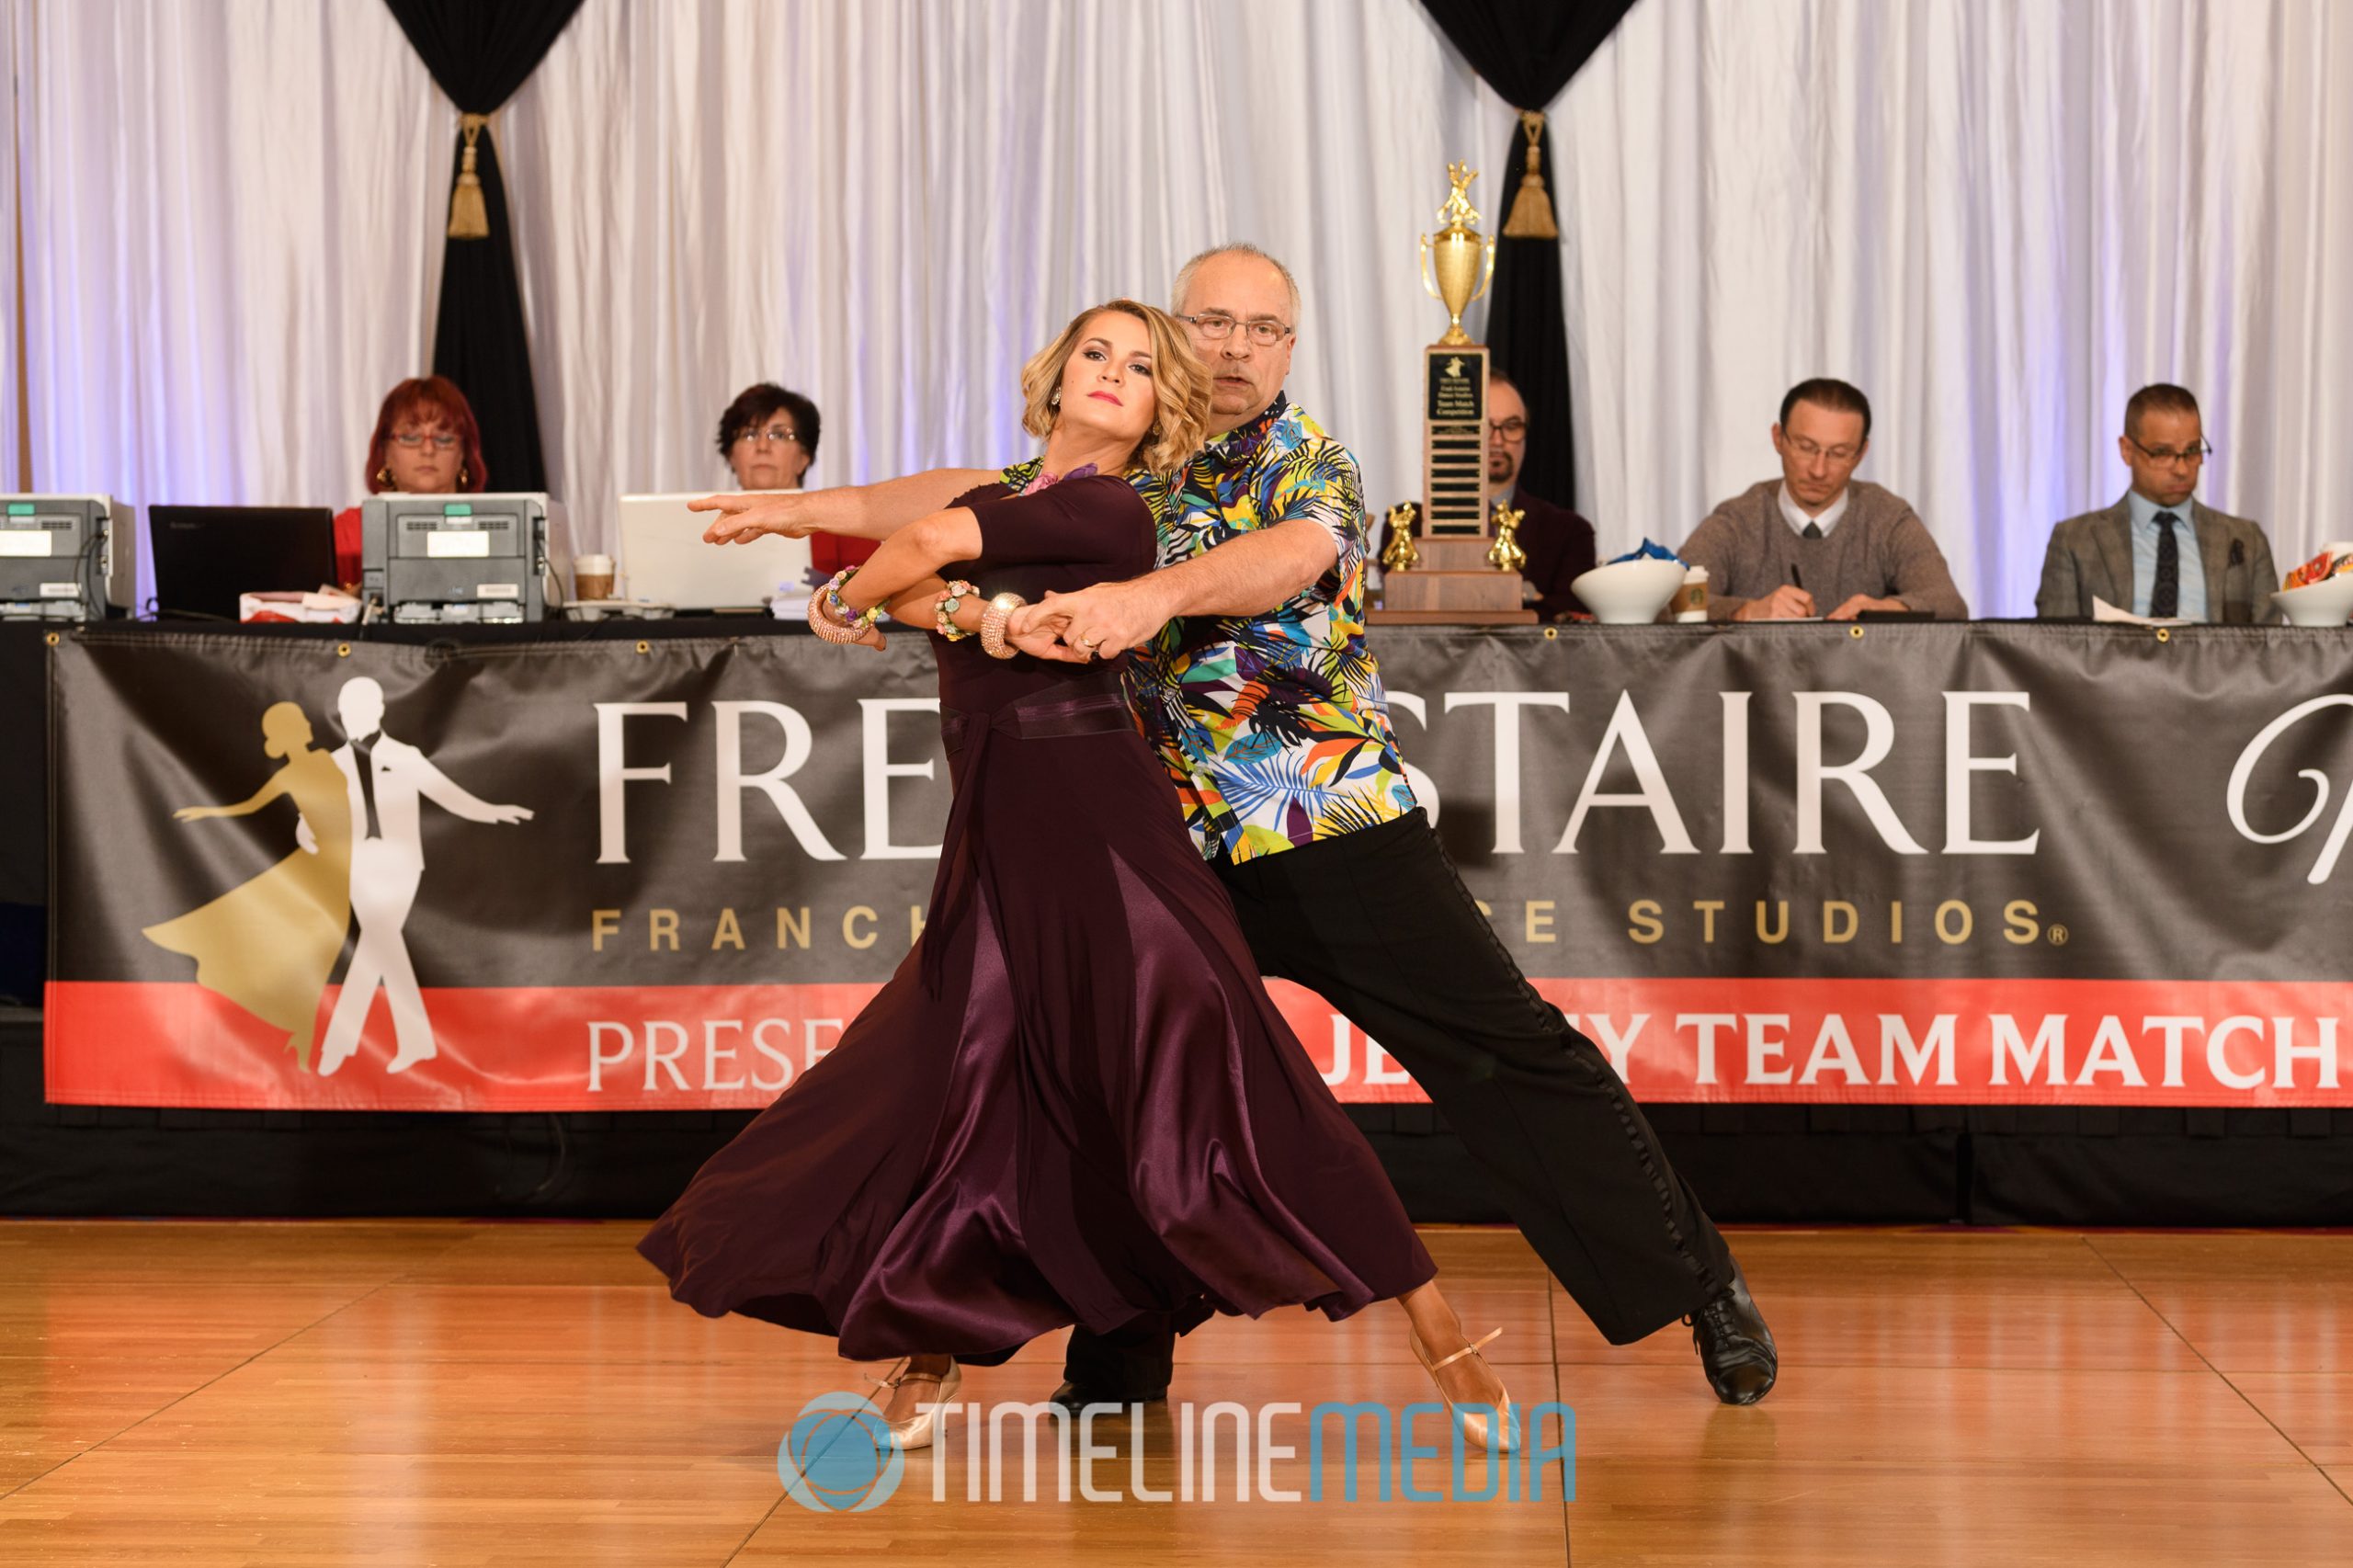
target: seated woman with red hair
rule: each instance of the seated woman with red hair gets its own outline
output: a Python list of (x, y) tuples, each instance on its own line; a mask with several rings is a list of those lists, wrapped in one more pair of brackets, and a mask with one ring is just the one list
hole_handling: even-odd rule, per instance
[[(384, 398), (368, 451), (365, 470), (369, 493), (437, 494), (482, 492), (487, 485), (478, 426), (461, 392), (448, 379), (434, 375), (401, 381)], [(356, 590), (362, 575), (361, 507), (353, 506), (335, 517), (335, 546), (338, 581)]]

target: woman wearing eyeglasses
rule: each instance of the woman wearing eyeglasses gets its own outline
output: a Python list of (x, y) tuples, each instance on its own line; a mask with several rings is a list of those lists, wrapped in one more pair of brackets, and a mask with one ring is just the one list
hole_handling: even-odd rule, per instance
[[(820, 410), (809, 398), (773, 383), (761, 381), (743, 390), (721, 416), (717, 447), (732, 470), (739, 491), (800, 491), (816, 453), (821, 432)], [(813, 568), (826, 578), (843, 568), (863, 564), (874, 552), (877, 541), (850, 540), (820, 534), (810, 537)]]
[[(368, 451), (365, 470), (369, 493), (437, 494), (482, 492), (486, 481), (479, 428), (462, 392), (448, 379), (435, 375), (402, 381), (384, 398)], [(361, 508), (354, 506), (334, 519), (337, 580), (355, 590), (360, 582), (362, 546)]]

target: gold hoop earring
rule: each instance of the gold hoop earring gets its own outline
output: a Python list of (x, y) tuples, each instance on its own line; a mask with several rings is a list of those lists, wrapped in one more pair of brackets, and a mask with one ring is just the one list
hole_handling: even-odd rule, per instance
[(389, 488), (392, 483), (392, 479), (388, 464), (379, 470), (374, 477), (379, 488)]

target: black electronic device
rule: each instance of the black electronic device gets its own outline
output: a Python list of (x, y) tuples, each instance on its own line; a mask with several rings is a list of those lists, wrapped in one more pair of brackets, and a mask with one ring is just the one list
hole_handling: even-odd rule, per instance
[(250, 592), (313, 590), (335, 583), (333, 513), (324, 507), (274, 507), (155, 506), (150, 512), (149, 540), (154, 564), (157, 616), (238, 620), (240, 595)]

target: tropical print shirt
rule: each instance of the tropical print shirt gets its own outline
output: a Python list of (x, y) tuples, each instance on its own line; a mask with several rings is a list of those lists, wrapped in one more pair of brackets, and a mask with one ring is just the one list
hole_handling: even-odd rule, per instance
[[(1130, 660), (1127, 686), (1143, 733), (1154, 744), (1176, 781), (1188, 828), (1205, 857), (1239, 862), (1396, 819), (1415, 809), (1376, 662), (1366, 643), (1364, 596), (1368, 545), (1358, 465), (1348, 450), (1281, 395), (1256, 420), (1211, 440), (1177, 485), (1132, 475), (1158, 523), (1157, 565), (1176, 565), (1247, 531), (1303, 517), (1327, 529), (1337, 557), (1323, 579), (1269, 614), (1255, 618), (1198, 618), (1173, 622)], [(1005, 482), (1018, 491), (1040, 466), (1034, 460), (1005, 470)]]

